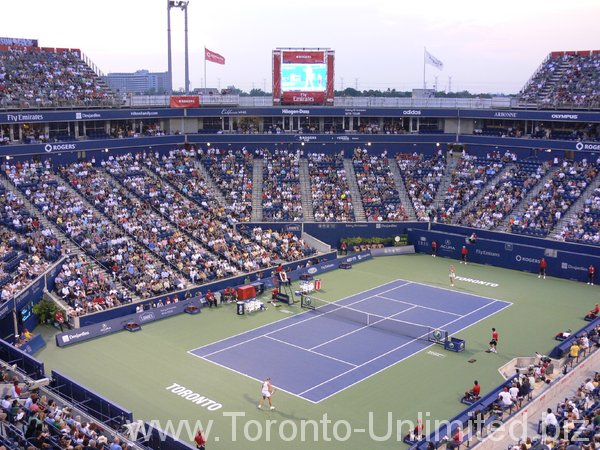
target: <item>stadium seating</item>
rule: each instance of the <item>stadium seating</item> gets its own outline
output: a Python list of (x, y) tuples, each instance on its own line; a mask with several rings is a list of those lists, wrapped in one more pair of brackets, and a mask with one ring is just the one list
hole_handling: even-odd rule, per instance
[(503, 220), (540, 180), (546, 174), (547, 166), (535, 161), (523, 161), (517, 163), (506, 171), (494, 185), (489, 186), (482, 198), (475, 204), (460, 218), (459, 223), (466, 226), (487, 229), (497, 228)]
[(441, 220), (445, 222), (450, 223), (460, 210), (482, 190), (486, 184), (500, 172), (504, 166), (504, 162), (499, 159), (478, 158), (478, 157), (465, 154), (459, 161), (454, 170), (444, 200), (444, 209), (441, 215)]
[(263, 221), (301, 221), (303, 217), (301, 189), (299, 177), (299, 151), (295, 152), (276, 149), (272, 151), (266, 149), (262, 150), (264, 161), (262, 198)]
[(583, 210), (578, 214), (570, 219), (563, 227), (555, 237), (556, 239), (585, 244), (600, 245), (600, 188), (596, 188), (592, 194), (585, 200)]
[(368, 221), (403, 221), (409, 219), (401, 202), (393, 179), (393, 175), (388, 166), (389, 163), (386, 152), (380, 156), (369, 154), (367, 150), (358, 148), (355, 151), (353, 159), (353, 165), (366, 216)]
[(534, 103), (552, 107), (568, 106), (573, 107), (598, 107), (600, 103), (600, 93), (597, 86), (598, 84), (597, 75), (600, 68), (600, 51), (585, 51), (583, 52), (552, 52), (542, 64), (520, 94), (520, 101), (524, 104)]
[(4, 108), (29, 108), (72, 107), (82, 106), (88, 107), (113, 105), (114, 100), (112, 94), (90, 67), (82, 60), (79, 50), (61, 49), (51, 49), (35, 47), (12, 47), (0, 49), (0, 90), (3, 94), (0, 98), (0, 106)]
[(433, 202), (436, 196), (440, 183), (445, 171), (445, 162), (438, 154), (431, 156), (403, 154), (398, 154), (396, 157), (407, 192), (412, 203), (418, 220), (423, 221), (427, 221), (433, 213)]
[(522, 234), (546, 237), (550, 231), (566, 213), (570, 207), (580, 196), (585, 189), (598, 173), (598, 168), (595, 163), (563, 161), (557, 168), (553, 168), (552, 178), (545, 182), (543, 189), (533, 198), (528, 201), (523, 213), (515, 216), (511, 226), (512, 232)]
[(309, 173), (313, 203), (314, 217), (316, 222), (331, 222), (335, 221), (342, 222), (353, 221), (355, 217), (349, 188), (343, 163), (343, 155), (331, 155), (312, 153), (308, 153), (308, 159)]

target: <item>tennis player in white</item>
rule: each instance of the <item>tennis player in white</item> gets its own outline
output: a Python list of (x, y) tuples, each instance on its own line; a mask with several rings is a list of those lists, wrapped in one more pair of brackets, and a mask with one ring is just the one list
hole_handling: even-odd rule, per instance
[(257, 408), (261, 409), (263, 404), (264, 400), (267, 399), (270, 407), (270, 410), (274, 410), (276, 408), (272, 404), (272, 397), (274, 389), (269, 376), (262, 384), (261, 395), (262, 395)]

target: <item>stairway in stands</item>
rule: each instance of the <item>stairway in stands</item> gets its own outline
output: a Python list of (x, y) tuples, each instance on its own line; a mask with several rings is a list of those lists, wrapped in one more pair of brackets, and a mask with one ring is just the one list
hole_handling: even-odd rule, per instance
[(444, 175), (441, 180), (435, 197), (433, 203), (435, 209), (439, 212), (444, 210), (444, 206), (445, 196), (448, 190), (448, 188), (456, 167), (462, 156), (448, 156), (446, 160), (446, 167), (444, 173)]
[(389, 164), (388, 165), (393, 177), (397, 191), (398, 191), (401, 202), (408, 216), (408, 221), (416, 221), (417, 219), (413, 204), (409, 196), (403, 179), (400, 172), (397, 161), (394, 159), (389, 159)]
[(367, 221), (362, 200), (358, 186), (356, 176), (353, 165), (352, 160), (346, 157), (343, 161), (343, 166), (345, 170), (346, 176), (347, 181), (350, 192), (353, 208), (355, 219), (355, 221), (360, 222)]
[(555, 172), (557, 168), (554, 168), (549, 170), (531, 190), (521, 201), (520, 203), (515, 206), (510, 214), (508, 214), (501, 224), (496, 230), (499, 231), (511, 231), (510, 226), (510, 219), (515, 216), (518, 216), (523, 214), (526, 206), (531, 200), (537, 196), (544, 187), (545, 183), (550, 180), (552, 176)]
[(305, 158), (299, 158), (299, 178), (301, 187), (302, 203), (304, 222), (314, 222), (314, 213), (312, 201), (312, 195), (309, 171), (308, 166), (308, 160)]
[(208, 187), (220, 206), (222, 207), (226, 205), (225, 197), (213, 180), (205, 166), (199, 161), (195, 161), (194, 166), (198, 171), (202, 179), (206, 181)]
[(501, 180), (503, 176), (507, 175), (511, 170), (515, 169), (516, 165), (509, 163), (501, 170), (486, 184), (485, 188), (479, 190), (475, 196), (470, 200), (467, 203), (456, 215), (452, 221), (453, 224), (459, 224), (463, 219), (478, 202), (491, 190), (495, 189), (497, 183)]
[(540, 89), (541, 98), (545, 98), (549, 96), (551, 92), (555, 90), (557, 82), (561, 81), (563, 79), (565, 71), (569, 68), (570, 64), (569, 61), (565, 61), (561, 59), (561, 60), (546, 82), (544, 84), (541, 90)]
[(263, 182), (264, 162), (264, 158), (254, 158), (253, 163), (252, 199), (252, 211), (251, 220), (254, 222), (261, 222), (263, 219), (263, 208), (262, 204)]

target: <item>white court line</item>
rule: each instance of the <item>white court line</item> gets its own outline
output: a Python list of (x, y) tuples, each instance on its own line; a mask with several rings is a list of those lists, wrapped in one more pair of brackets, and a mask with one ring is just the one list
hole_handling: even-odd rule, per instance
[(264, 337), (280, 343), (306, 351), (326, 358), (331, 359), (344, 364), (356, 367), (357, 365), (347, 361), (333, 357), (328, 355), (313, 351), (313, 349), (308, 349), (288, 342), (266, 335)]
[[(316, 401), (314, 401), (305, 397), (300, 392), (299, 397), (315, 404), (317, 404), (353, 386), (386, 370), (392, 366), (409, 358), (435, 345), (435, 343), (432, 343), (417, 352), (412, 353), (401, 359), (396, 361), (369, 375), (358, 380), (331, 394)], [(512, 302), (505, 302), (500, 300), (496, 300), (487, 304), (486, 306), (492, 305), (496, 302), (506, 304), (501, 309), (470, 324), (454, 332), (454, 334), (458, 333), (482, 321), (487, 319), (512, 305)]]
[[(204, 355), (206, 357), (216, 354), (255, 340), (261, 337), (269, 335), (317, 318), (322, 317), (330, 313), (331, 312), (325, 312), (321, 314), (317, 315), (312, 314), (311, 311), (306, 311), (305, 313), (301, 313), (296, 316), (303, 314), (308, 315), (306, 319), (298, 321), (286, 326), (278, 328), (275, 330), (245, 340)], [(267, 327), (282, 320), (290, 320), (290, 318), (288, 317), (277, 321), (257, 328), (253, 330), (249, 330), (238, 334), (229, 338), (225, 338), (210, 344), (209, 344), (190, 351), (195, 351), (205, 347), (208, 347), (217, 343), (222, 342), (253, 331), (258, 330), (261, 328)], [(341, 305), (344, 306), (350, 306), (363, 301), (367, 299), (361, 299), (347, 305)], [(382, 292), (385, 293), (390, 291), (396, 288), (393, 288)], [(377, 295), (373, 295), (366, 298), (372, 298)], [(350, 299), (351, 296), (345, 297)], [(407, 284), (405, 284), (400, 286), (401, 287)], [(333, 304), (336, 302), (330, 302)]]
[[(408, 284), (415, 284), (420, 285), (434, 289), (439, 289), (444, 290), (455, 293), (481, 298), (498, 302), (506, 303), (512, 305), (513, 303), (509, 301), (497, 299), (492, 297), (489, 297), (462, 291), (456, 289), (452, 289), (445, 287), (438, 286), (434, 286), (420, 282), (412, 281)], [(398, 281), (406, 281), (408, 280), (398, 279)], [(407, 286), (405, 285), (399, 286), (401, 287)]]
[[(311, 350), (328, 344), (342, 338), (362, 330), (368, 328), (377, 323), (388, 318), (389, 317), (381, 317), (383, 318), (373, 323), (365, 325), (349, 332), (336, 337), (320, 344), (311, 348)], [(354, 322), (348, 321), (352, 324)], [(364, 313), (367, 314), (369, 313)]]
[[(190, 350), (185, 352), (195, 357), (203, 360), (209, 363), (214, 364), (224, 369), (226, 369), (255, 381), (259, 383), (265, 382), (264, 381), (237, 370), (214, 361), (203, 357), (193, 353), (193, 350)], [(279, 390), (302, 400), (309, 401), (310, 403), (317, 404), (318, 402), (305, 398), (297, 394), (276, 386), (277, 390)]]
[[(443, 313), (462, 317), (460, 314), (455, 313), (448, 311), (443, 310), (424, 306), (408, 302), (379, 295), (377, 297), (392, 301), (409, 305), (413, 305), (414, 307), (418, 307), (424, 309), (430, 310)], [(410, 309), (404, 310), (407, 311), (413, 308), (408, 308)]]
[[(191, 352), (223, 342), (240, 336), (244, 334), (256, 331), (262, 328), (270, 327), (280, 322), (287, 321), (292, 321), (296, 317), (304, 315), (310, 315), (311, 311), (306, 311), (297, 314), (291, 318), (289, 317), (285, 317), (276, 321), (255, 328), (250, 330), (243, 331), (234, 335), (226, 337), (205, 345), (189, 350)], [(350, 295), (337, 300), (337, 302), (368, 292), (393, 283), (404, 282), (400, 287), (406, 286), (406, 285), (412, 283), (406, 280), (396, 279), (373, 288), (368, 289), (355, 294)], [(288, 326), (270, 332), (278, 331), (290, 327)], [(396, 288), (393, 288), (381, 293), (385, 293), (390, 291)], [(302, 323), (302, 321), (296, 323)]]
[[(382, 357), (399, 349), (404, 347), (411, 343), (420, 340), (416, 338), (408, 342), (388, 351), (357, 366), (357, 367), (337, 375), (328, 380), (327, 380), (300, 393), (301, 396), (306, 393), (334, 380), (355, 370), (381, 358)], [(454, 320), (443, 325), (442, 327), (446, 327), (451, 324), (480, 310), (494, 303), (495, 302), (490, 302), (471, 312)], [(350, 385), (341, 390), (336, 392), (337, 393), (342, 391), (353, 385)], [(363, 378), (363, 380), (370, 377), (374, 375), (375, 373)], [(397, 363), (397, 361), (386, 367), (386, 368)], [(375, 372), (377, 373), (381, 371)]]
[[(400, 282), (404, 283), (376, 294), (363, 298), (344, 306), (350, 306), (370, 298), (376, 297), (396, 289), (404, 287), (413, 284), (421, 285), (433, 289), (440, 289), (452, 292), (493, 301), (445, 325), (446, 326), (460, 319), (476, 312), (496, 302), (505, 304), (502, 308), (494, 313), (494, 315), (514, 303), (507, 301), (447, 288), (429, 285), (424, 283), (400, 279), (396, 279), (378, 286), (344, 297), (335, 301), (335, 303), (376, 290), (384, 286)], [(329, 380), (299, 394), (297, 394), (281, 389), (283, 391), (293, 396), (309, 401), (310, 403), (317, 404), (363, 381), (412, 356), (419, 352), (415, 352), (399, 360), (395, 361), (387, 366), (317, 401), (314, 401), (303, 396), (303, 394), (352, 371), (353, 369), (338, 375)], [(291, 317), (286, 317), (270, 323), (253, 329), (244, 331), (236, 334), (188, 351), (187, 353), (199, 358), (257, 381), (263, 381), (246, 374), (227, 366), (223, 365), (196, 354), (192, 352), (201, 349), (263, 328), (270, 327), (279, 322), (289, 321)], [(320, 316), (312, 316), (309, 318), (269, 332), (268, 335), (314, 318), (321, 317)], [(457, 333), (474, 325), (492, 316), (488, 315), (454, 332)], [(357, 368), (361, 367), (386, 355), (396, 350), (396, 348), (360, 365)], [(267, 333), (234, 345), (227, 348), (229, 348), (245, 343), (260, 337), (267, 336)], [(298, 314), (293, 317), (311, 314), (310, 310)], [(432, 343), (420, 351), (436, 345)], [(415, 339), (397, 349), (417, 340)], [(226, 349), (211, 353), (210, 355)]]

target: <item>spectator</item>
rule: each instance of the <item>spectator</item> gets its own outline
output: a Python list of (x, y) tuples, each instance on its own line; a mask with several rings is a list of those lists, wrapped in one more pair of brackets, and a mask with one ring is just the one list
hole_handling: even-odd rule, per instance
[(480, 390), (481, 388), (478, 381), (476, 379), (474, 382), (474, 386), (472, 387), (470, 391), (466, 392), (462, 400), (464, 402), (468, 403), (472, 403), (476, 401), (480, 398)]

